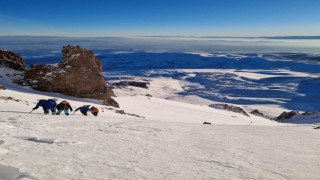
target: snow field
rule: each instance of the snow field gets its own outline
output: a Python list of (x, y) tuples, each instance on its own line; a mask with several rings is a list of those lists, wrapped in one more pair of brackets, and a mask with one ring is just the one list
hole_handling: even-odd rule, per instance
[[(59, 101), (66, 98), (74, 108), (86, 104), (94, 105), (105, 110), (100, 112), (98, 117), (90, 116), (86, 117), (78, 114), (67, 116), (63, 114), (59, 116), (43, 115), (40, 108), (32, 113), (28, 113), (34, 106), (37, 99), (57, 97), (52, 93), (39, 94), (35, 91), (25, 93), (23, 88), (19, 90), (7, 90), (1, 91), (1, 96), (13, 97), (19, 101), (1, 99), (0, 122), (0, 164), (7, 165), (18, 168), (22, 175), (23, 179), (185, 179), (319, 179), (320, 155), (319, 133), (310, 126), (301, 126), (281, 124), (254, 116), (248, 117), (235, 113), (193, 104), (181, 103), (154, 97), (138, 96), (120, 96), (116, 98), (124, 112), (133, 113), (146, 118), (140, 118), (116, 113), (112, 110), (88, 100), (58, 95)], [(203, 125), (202, 121), (209, 121), (214, 125)]]
[[(0, 164), (17, 168), (20, 172), (19, 179), (113, 179), (223, 179), (320, 179), (320, 137), (319, 130), (313, 129), (313, 125), (305, 125), (283, 124), (252, 115), (248, 117), (240, 114), (208, 107), (205, 100), (197, 96), (172, 96), (172, 94), (183, 91), (184, 82), (166, 78), (153, 78), (149, 90), (134, 89), (116, 89), (116, 100), (120, 105), (120, 109), (103, 106), (96, 100), (76, 98), (53, 93), (39, 92), (28, 88), (15, 86), (4, 75), (1, 82), (9, 89), (0, 91), (0, 97), (11, 97), (11, 99), (0, 98)], [(29, 113), (39, 99), (45, 99), (57, 97), (59, 102), (65, 99), (69, 101), (74, 109), (85, 104), (97, 106), (100, 112), (97, 118), (91, 115), (85, 117), (78, 112), (74, 115), (67, 116), (63, 114), (59, 116), (44, 115), (41, 108)], [(125, 112), (145, 117), (141, 118), (116, 113), (116, 110), (124, 110)], [(203, 125), (204, 121), (211, 122), (213, 125)], [(156, 97), (146, 97), (147, 92)], [(181, 102), (169, 100), (174, 99)]]

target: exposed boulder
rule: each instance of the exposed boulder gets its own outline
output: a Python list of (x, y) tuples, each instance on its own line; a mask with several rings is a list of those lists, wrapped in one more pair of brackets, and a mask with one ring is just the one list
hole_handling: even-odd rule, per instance
[(84, 98), (88, 98), (101, 100), (108, 105), (119, 107), (119, 104), (111, 98), (115, 94), (112, 90), (106, 83), (102, 74), (102, 66), (98, 59), (94, 56), (93, 52), (87, 49), (84, 49), (78, 46), (71, 46), (69, 45), (62, 48), (63, 59), (61, 63), (54, 65), (34, 65), (26, 72), (24, 80), (28, 84), (34, 89), (42, 91), (60, 93), (66, 95)]
[(6, 90), (6, 88), (2, 85), (0, 85), (0, 90)]
[(292, 111), (288, 112), (284, 112), (274, 119), (277, 121), (281, 121), (286, 119), (290, 119), (294, 117), (293, 116), (299, 115), (299, 112), (295, 111)]
[(242, 108), (235, 106), (227, 104), (213, 104), (209, 106), (217, 109), (221, 109), (230, 111), (242, 114), (246, 116), (249, 116)]
[(1, 49), (0, 50), (0, 66), (3, 66), (20, 71), (26, 71), (26, 67), (24, 61), (21, 56), (17, 54), (10, 51), (5, 50)]

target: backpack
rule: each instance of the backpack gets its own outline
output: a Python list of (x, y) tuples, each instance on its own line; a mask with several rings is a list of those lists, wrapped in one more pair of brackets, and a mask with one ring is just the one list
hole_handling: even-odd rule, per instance
[(92, 107), (90, 110), (91, 113), (98, 113), (99, 111), (96, 107)]
[(69, 103), (65, 100), (64, 99), (63, 101), (59, 103), (63, 104), (67, 104)]
[(55, 101), (52, 99), (48, 99), (47, 101), (48, 105), (51, 105), (49, 106), (53, 107), (57, 105)]

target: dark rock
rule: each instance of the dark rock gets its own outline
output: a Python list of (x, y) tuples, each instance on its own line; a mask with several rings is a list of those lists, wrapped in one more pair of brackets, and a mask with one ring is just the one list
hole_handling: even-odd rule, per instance
[(98, 59), (94, 56), (93, 52), (82, 48), (78, 46), (69, 46), (64, 46), (62, 50), (63, 58), (62, 62), (56, 65), (32, 65), (26, 73), (24, 79), (25, 83), (29, 85), (34, 89), (42, 91), (60, 93), (66, 95), (84, 98), (88, 98), (102, 100), (105, 105), (111, 105), (116, 107), (120, 106), (110, 97), (114, 96), (114, 93), (110, 87), (106, 83), (102, 74), (102, 66)]
[(265, 115), (258, 110), (256, 109), (250, 112), (251, 114), (259, 116), (264, 117), (264, 116)]
[(307, 116), (315, 114), (317, 112), (306, 112), (302, 113), (302, 115)]
[(116, 110), (116, 113), (122, 114), (126, 114), (124, 110)]
[(111, 85), (116, 86), (122, 87), (125, 86), (131, 86), (143, 88), (148, 89), (148, 85), (150, 84), (149, 82), (145, 82), (133, 81), (119, 81), (121, 82), (116, 82)]
[(124, 115), (127, 115), (136, 117), (141, 118), (145, 118), (145, 117), (130, 113), (127, 113), (123, 110), (116, 110), (116, 113)]
[(104, 105), (111, 106), (119, 108), (120, 107), (118, 103), (112, 98), (109, 98), (103, 101), (103, 103)]
[(6, 88), (2, 85), (0, 85), (0, 90), (6, 90)]
[(295, 111), (292, 111), (288, 112), (284, 112), (274, 119), (277, 121), (281, 121), (286, 119), (290, 119), (294, 116), (299, 114), (299, 112)]
[(10, 51), (5, 51), (7, 50), (0, 49), (0, 65), (13, 69), (20, 71), (26, 71), (26, 67), (24, 61), (21, 56), (17, 54)]
[(212, 124), (209, 122), (203, 122), (203, 124)]
[(25, 138), (25, 140), (31, 141), (39, 143), (52, 144), (54, 144), (55, 140), (54, 142), (54, 139), (42, 139), (35, 137), (29, 137)]
[(320, 129), (320, 125), (314, 128), (315, 129)]
[(145, 95), (148, 97), (152, 97), (152, 95), (148, 94)]
[(249, 117), (249, 116), (242, 108), (235, 106), (227, 104), (213, 104), (209, 106), (217, 109), (222, 109), (238, 113), (242, 114)]

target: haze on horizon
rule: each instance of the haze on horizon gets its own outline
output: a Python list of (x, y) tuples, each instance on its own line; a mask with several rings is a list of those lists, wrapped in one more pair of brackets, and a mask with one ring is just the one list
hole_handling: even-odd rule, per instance
[(260, 36), (310, 36), (319, 35), (320, 29), (320, 1), (316, 0), (268, 0), (263, 1), (241, 0), (187, 0), (183, 1), (177, 0), (168, 1), (158, 0), (137, 0), (133, 1), (129, 0), (92, 0), (64, 1), (60, 0), (52, 1), (32, 0), (34, 1), (14, 0), (0, 0), (2, 8), (0, 12), (0, 22), (2, 26), (0, 30), (0, 36), (30, 35), (33, 36), (59, 36), (82, 37), (108, 37), (153, 36)]

